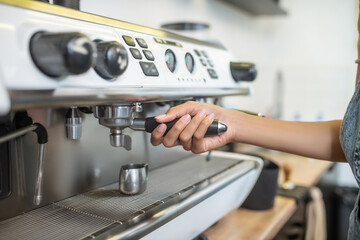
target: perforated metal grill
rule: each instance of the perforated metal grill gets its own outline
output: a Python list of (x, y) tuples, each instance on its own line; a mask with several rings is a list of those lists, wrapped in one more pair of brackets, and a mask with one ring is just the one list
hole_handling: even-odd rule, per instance
[(60, 239), (79, 239), (84, 238), (91, 233), (98, 231), (112, 223), (110, 221), (83, 214), (53, 205), (49, 205), (32, 211), (23, 215), (1, 222), (0, 227), (1, 239), (31, 239), (46, 240), (51, 239), (55, 240)]
[(9, 219), (0, 223), (0, 227), (1, 239), (82, 239), (112, 224), (122, 224), (122, 221), (129, 219), (129, 216), (146, 208), (151, 209), (151, 205), (156, 205), (161, 204), (164, 199), (180, 191), (219, 173), (239, 162), (239, 160), (214, 158), (207, 163), (204, 156), (195, 156), (149, 172), (149, 178), (147, 190), (142, 195), (129, 196), (121, 195), (118, 190), (118, 183), (113, 184), (57, 202), (51, 205), (43, 207), (17, 217)]

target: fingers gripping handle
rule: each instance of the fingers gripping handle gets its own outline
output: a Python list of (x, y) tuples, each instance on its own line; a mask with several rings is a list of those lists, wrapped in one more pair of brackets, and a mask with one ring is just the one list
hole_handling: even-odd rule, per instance
[[(224, 123), (220, 121), (216, 120), (214, 120), (212, 124), (209, 127), (205, 135), (218, 135), (227, 131), (227, 125)], [(161, 123), (158, 123), (155, 119), (155, 117), (150, 117), (145, 119), (145, 131), (150, 133)], [(166, 131), (164, 135), (168, 134), (167, 133), (174, 125), (180, 118), (177, 118), (172, 121), (165, 123), (167, 127)]]

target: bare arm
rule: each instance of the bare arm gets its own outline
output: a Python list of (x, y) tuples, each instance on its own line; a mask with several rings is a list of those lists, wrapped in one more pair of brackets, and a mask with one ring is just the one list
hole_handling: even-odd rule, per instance
[[(151, 141), (153, 145), (157, 145), (162, 144), (167, 147), (182, 145), (185, 150), (190, 150), (195, 153), (199, 153), (214, 149), (224, 145), (230, 142), (238, 142), (251, 144), (267, 148), (319, 159), (334, 161), (346, 161), (344, 154), (341, 147), (339, 138), (340, 134), (341, 120), (322, 122), (294, 122), (263, 118), (257, 117), (233, 110), (226, 109), (209, 104), (190, 102), (169, 109), (167, 113), (157, 117), (157, 121), (161, 123), (170, 121), (181, 116), (181, 118), (164, 138), (163, 136), (166, 129), (166, 124), (160, 124), (158, 128), (154, 130), (151, 137)], [(204, 137), (207, 128), (211, 123), (214, 118), (224, 121), (228, 126), (228, 131), (220, 136)], [(360, 64), (357, 66), (356, 85), (360, 76)], [(191, 120), (190, 116), (194, 116)]]
[(236, 142), (242, 142), (276, 150), (292, 153), (308, 157), (333, 161), (346, 161), (345, 157), (340, 144), (339, 136), (340, 132), (341, 120), (322, 122), (297, 122), (283, 121), (272, 119), (261, 118), (249, 115), (241, 117), (241, 124), (237, 126), (239, 134), (237, 134)]
[[(346, 161), (339, 141), (339, 136), (341, 120), (325, 122), (292, 122), (258, 117), (246, 114), (235, 110), (230, 110), (209, 104), (190, 102), (172, 108), (164, 115), (157, 117), (157, 122), (165, 122), (170, 121), (178, 117), (182, 117), (168, 133), (165, 137), (162, 137), (167, 127), (162, 123), (157, 129), (153, 131), (151, 141), (153, 145), (163, 144), (167, 147), (171, 147), (177, 145), (182, 145), (185, 150), (190, 150), (196, 153), (204, 152), (221, 146), (229, 142), (236, 142), (247, 143), (259, 146), (314, 158), (335, 161)], [(207, 127), (211, 124), (213, 117), (222, 121), (228, 124), (228, 131), (219, 136), (204, 137)], [(194, 116), (191, 120), (189, 115)]]

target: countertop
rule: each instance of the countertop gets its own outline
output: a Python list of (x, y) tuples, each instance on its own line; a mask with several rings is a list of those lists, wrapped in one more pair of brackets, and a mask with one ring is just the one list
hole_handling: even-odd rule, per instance
[[(273, 209), (258, 211), (245, 209), (243, 208), (236, 209), (230, 212), (221, 219), (214, 225), (206, 230), (204, 233), (210, 240), (221, 240), (225, 239), (229, 240), (233, 239), (239, 240), (244, 239), (248, 240), (255, 239), (272, 239), (294, 213), (297, 207), (295, 199), (280, 196), (276, 196)], [(281, 183), (285, 180), (282, 168), (286, 163), (292, 170), (290, 180), (297, 185), (309, 187), (315, 185), (326, 170), (331, 167), (332, 163), (327, 161), (317, 160), (286, 153), (259, 148), (246, 146), (246, 151), (244, 151), (244, 146), (241, 145), (235, 148), (237, 152), (245, 152), (259, 155), (267, 158), (278, 164), (280, 168), (278, 182)]]

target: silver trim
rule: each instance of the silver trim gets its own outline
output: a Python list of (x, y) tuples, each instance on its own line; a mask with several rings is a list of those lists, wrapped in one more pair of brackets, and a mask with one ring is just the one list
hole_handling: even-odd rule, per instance
[(145, 119), (139, 118), (134, 118), (132, 121), (130, 128), (133, 130), (140, 131), (145, 131)]
[(117, 104), (133, 102), (155, 102), (160, 101), (187, 100), (199, 97), (218, 97), (225, 96), (246, 95), (250, 94), (250, 90), (248, 87), (232, 89), (223, 88), (211, 90), (209, 88), (205, 94), (195, 89), (172, 89), (166, 88), (162, 89), (150, 88), (125, 88), (113, 89), (80, 89), (70, 88), (54, 90), (9, 90), (9, 94), (11, 99), (11, 106), (12, 110), (20, 110), (25, 108), (44, 107), (58, 107), (83, 106), (109, 104), (117, 103)]
[(218, 121), (218, 135), (227, 131), (227, 127), (226, 123), (222, 122), (223, 121)]

